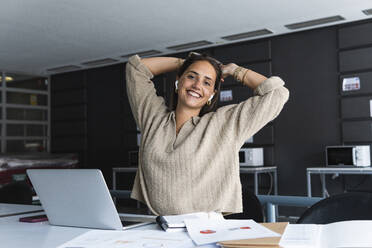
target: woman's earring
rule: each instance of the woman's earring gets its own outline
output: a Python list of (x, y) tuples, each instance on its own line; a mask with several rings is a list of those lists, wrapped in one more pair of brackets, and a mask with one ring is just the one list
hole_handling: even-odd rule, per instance
[(175, 93), (177, 93), (178, 89), (178, 80), (176, 80), (175, 83)]
[(207, 105), (211, 105), (211, 100), (213, 99), (214, 95), (213, 93), (208, 100), (207, 103)]

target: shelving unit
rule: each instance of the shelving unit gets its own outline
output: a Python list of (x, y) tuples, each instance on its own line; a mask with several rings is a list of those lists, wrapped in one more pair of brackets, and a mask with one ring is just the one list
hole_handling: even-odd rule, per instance
[[(340, 101), (340, 114), (342, 130), (342, 142), (346, 145), (355, 145), (359, 144), (372, 145), (372, 128), (371, 130), (372, 121), (370, 101), (372, 100), (372, 36), (370, 31), (372, 28), (372, 23), (366, 23), (349, 25), (338, 28), (339, 75)], [(347, 91), (343, 90), (343, 81), (352, 78), (358, 78), (360, 83), (358, 89)]]
[[(49, 151), (50, 106), (48, 81), (46, 78), (34, 77), (31, 81), (28, 77), (21, 76), (21, 78), (28, 78), (27, 80), (17, 80), (7, 82), (6, 78), (9, 74), (2, 72), (2, 77), (0, 91), (1, 89), (1, 118), (0, 122), (1, 126), (1, 153), (33, 151)], [(24, 87), (24, 85), (31, 82), (30, 86), (34, 87), (34, 82), (38, 82), (42, 89), (32, 89)], [(19, 143), (23, 141), (23, 146)]]

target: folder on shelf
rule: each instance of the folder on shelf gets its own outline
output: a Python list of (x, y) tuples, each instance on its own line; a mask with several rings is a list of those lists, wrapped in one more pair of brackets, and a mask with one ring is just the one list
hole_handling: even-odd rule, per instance
[[(245, 248), (243, 247), (250, 248), (256, 247), (263, 248), (267, 247), (269, 248), (280, 247), (279, 244), (281, 237), (270, 237), (266, 238), (261, 238), (253, 239), (239, 240), (227, 241), (219, 242), (220, 245), (225, 248)], [(288, 224), (288, 222), (280, 222), (276, 223), (261, 223), (261, 226), (262, 225), (269, 229), (282, 235), (284, 233), (285, 229)]]

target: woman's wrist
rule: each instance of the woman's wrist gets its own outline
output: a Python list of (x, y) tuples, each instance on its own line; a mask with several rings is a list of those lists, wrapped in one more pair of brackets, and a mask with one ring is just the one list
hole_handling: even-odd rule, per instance
[(177, 69), (181, 68), (181, 67), (183, 64), (185, 60), (180, 58), (178, 58), (177, 61)]
[(246, 68), (242, 67), (239, 67), (235, 69), (233, 75), (235, 79), (236, 80), (244, 85), (249, 87), (253, 89), (255, 89), (263, 82), (267, 79), (266, 77), (258, 73)]
[(236, 81), (240, 82), (244, 84), (244, 80), (246, 73), (250, 70), (243, 67), (237, 66), (233, 72), (233, 75), (232, 75)]

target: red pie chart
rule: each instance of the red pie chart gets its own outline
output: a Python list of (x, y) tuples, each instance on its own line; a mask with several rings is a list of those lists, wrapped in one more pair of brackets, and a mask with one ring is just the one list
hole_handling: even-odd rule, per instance
[(216, 231), (212, 230), (201, 230), (200, 233), (203, 234), (211, 234), (216, 233)]

